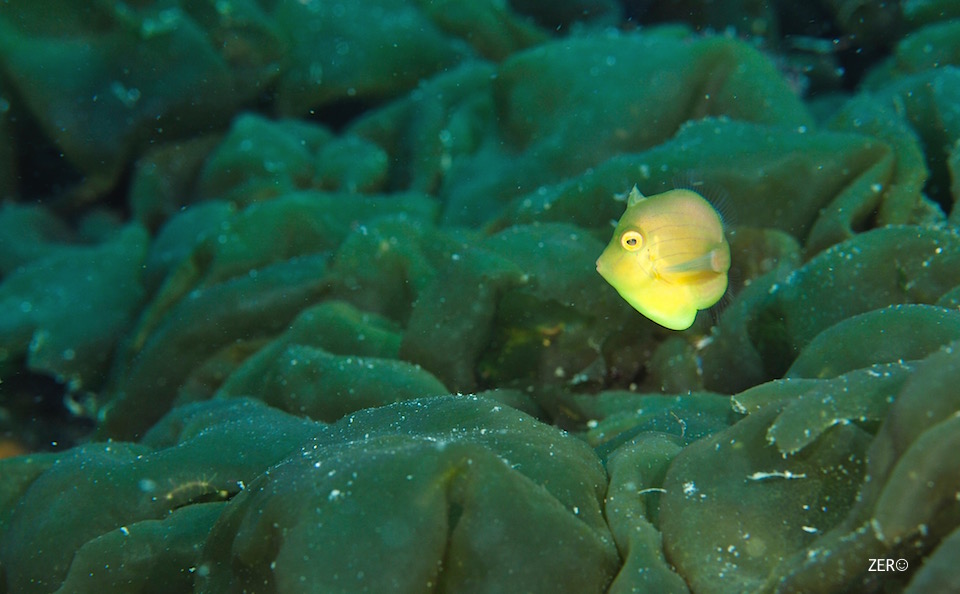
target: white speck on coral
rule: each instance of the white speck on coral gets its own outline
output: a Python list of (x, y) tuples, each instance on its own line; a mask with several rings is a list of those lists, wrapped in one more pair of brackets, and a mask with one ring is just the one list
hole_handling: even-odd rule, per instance
[(755, 472), (747, 477), (748, 480), (758, 481), (772, 478), (795, 479), (801, 479), (806, 478), (806, 473), (794, 473), (788, 470), (787, 471)]

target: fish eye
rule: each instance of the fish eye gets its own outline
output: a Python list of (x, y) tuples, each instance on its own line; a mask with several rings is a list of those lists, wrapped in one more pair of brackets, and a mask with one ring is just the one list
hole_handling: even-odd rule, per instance
[(625, 232), (621, 237), (621, 244), (623, 248), (629, 251), (635, 251), (639, 249), (643, 246), (643, 238), (642, 234), (636, 231), (631, 230)]

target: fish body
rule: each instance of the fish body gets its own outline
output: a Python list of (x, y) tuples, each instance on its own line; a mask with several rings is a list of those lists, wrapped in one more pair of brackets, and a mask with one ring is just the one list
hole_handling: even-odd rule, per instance
[(698, 311), (714, 306), (727, 290), (730, 250), (724, 233), (722, 219), (714, 207), (698, 193), (687, 189), (676, 189), (648, 197), (643, 196), (635, 186), (629, 196), (626, 210), (616, 226), (612, 239), (597, 260), (597, 271), (632, 306), (648, 318), (669, 329), (684, 330), (692, 325)]

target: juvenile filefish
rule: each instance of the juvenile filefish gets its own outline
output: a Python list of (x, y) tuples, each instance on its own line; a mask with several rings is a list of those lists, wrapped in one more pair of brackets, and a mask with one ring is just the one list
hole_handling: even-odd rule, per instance
[(646, 317), (669, 329), (684, 330), (692, 326), (698, 310), (706, 309), (717, 303), (726, 291), (728, 282), (727, 274), (730, 267), (730, 251), (720, 215), (708, 201), (692, 190), (676, 189), (645, 198), (635, 185), (628, 197), (627, 208), (617, 225), (611, 240), (596, 262), (597, 271), (632, 306)]

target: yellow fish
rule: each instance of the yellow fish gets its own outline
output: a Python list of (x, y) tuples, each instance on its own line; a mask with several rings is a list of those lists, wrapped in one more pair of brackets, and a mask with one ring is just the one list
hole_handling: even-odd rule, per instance
[(618, 222), (613, 237), (596, 262), (598, 272), (632, 306), (646, 317), (669, 329), (684, 330), (692, 325), (698, 311), (714, 306), (727, 290), (730, 250), (724, 234), (721, 217), (709, 202), (696, 192), (685, 189), (676, 189), (645, 198), (635, 185), (629, 195), (626, 211)]

